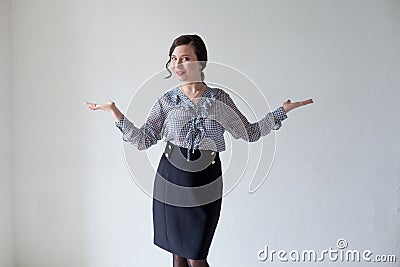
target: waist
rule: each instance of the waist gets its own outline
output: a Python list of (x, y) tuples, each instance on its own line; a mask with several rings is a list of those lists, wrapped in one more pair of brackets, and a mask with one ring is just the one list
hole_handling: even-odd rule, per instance
[(172, 160), (176, 160), (184, 158), (187, 161), (198, 161), (200, 160), (207, 161), (210, 163), (214, 164), (216, 160), (219, 160), (219, 153), (220, 152), (211, 150), (203, 149), (192, 149), (184, 147), (179, 146), (174, 144), (169, 141), (167, 141), (164, 152), (164, 155)]
[(224, 138), (219, 138), (216, 136), (207, 136), (202, 139), (201, 142), (197, 142), (200, 141), (196, 139), (194, 143), (190, 146), (185, 139), (178, 138), (175, 136), (165, 136), (164, 142), (168, 143), (173, 144), (180, 147), (186, 151), (188, 147), (190, 150), (194, 147), (196, 151), (196, 147), (197, 148), (201, 151), (203, 150), (208, 151), (221, 152), (226, 151), (226, 146)]

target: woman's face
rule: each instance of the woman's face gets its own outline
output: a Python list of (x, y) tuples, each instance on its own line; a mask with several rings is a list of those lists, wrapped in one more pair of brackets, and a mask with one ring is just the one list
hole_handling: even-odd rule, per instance
[(189, 82), (196, 82), (201, 81), (201, 65), (198, 63), (196, 55), (192, 46), (190, 45), (180, 45), (175, 48), (171, 56), (171, 60), (170, 65), (171, 69), (175, 74), (180, 81)]

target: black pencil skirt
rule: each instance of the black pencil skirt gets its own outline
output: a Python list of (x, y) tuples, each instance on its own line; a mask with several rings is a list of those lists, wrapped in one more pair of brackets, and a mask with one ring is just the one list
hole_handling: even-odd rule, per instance
[(221, 163), (218, 152), (207, 150), (191, 150), (189, 160), (187, 160), (187, 149), (168, 142), (165, 150), (160, 159), (155, 178), (153, 192), (153, 214), (154, 244), (165, 250), (189, 259), (206, 259), (219, 220), (222, 201), (222, 191), (223, 187)]

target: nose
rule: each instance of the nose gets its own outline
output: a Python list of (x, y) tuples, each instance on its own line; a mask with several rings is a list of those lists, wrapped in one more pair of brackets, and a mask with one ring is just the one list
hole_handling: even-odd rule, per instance
[(182, 58), (178, 58), (177, 61), (178, 64), (181, 64), (182, 62)]
[(182, 63), (182, 59), (177, 59), (175, 63), (175, 65), (176, 63), (175, 68), (180, 69), (184, 68), (183, 67)]

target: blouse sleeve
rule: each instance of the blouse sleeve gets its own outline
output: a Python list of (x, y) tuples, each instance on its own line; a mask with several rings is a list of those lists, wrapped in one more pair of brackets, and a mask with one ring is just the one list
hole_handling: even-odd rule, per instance
[(224, 115), (226, 124), (224, 126), (227, 131), (236, 139), (240, 138), (245, 140), (249, 142), (254, 142), (271, 132), (271, 130), (278, 130), (281, 126), (283, 120), (287, 118), (286, 112), (284, 110), (282, 106), (276, 109), (275, 111), (267, 113), (260, 121), (254, 123), (250, 123), (237, 107), (232, 99), (228, 93), (224, 92), (220, 96), (220, 101), (222, 101), (224, 106), (225, 115)]
[(145, 122), (140, 128), (136, 127), (130, 120), (123, 115), (121, 119), (117, 122), (115, 122), (116, 127), (123, 133), (122, 137), (123, 141), (131, 143), (136, 146), (138, 150), (144, 150), (157, 143), (158, 140), (161, 140), (162, 136), (162, 130), (165, 119), (165, 116), (160, 99), (159, 97), (152, 107), (150, 113)]

